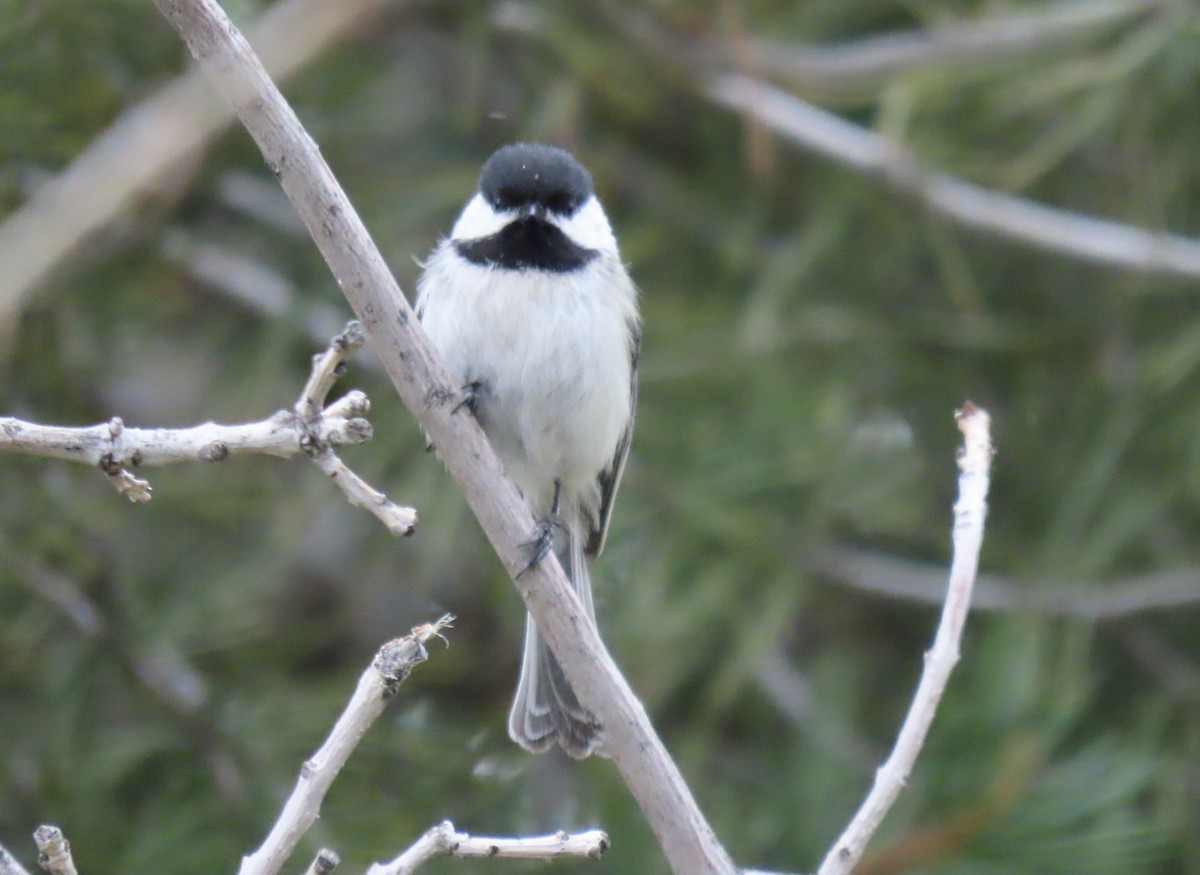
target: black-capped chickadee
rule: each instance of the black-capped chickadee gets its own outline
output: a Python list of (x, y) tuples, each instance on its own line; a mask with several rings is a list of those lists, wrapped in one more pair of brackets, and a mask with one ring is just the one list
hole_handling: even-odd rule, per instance
[[(496, 151), (482, 167), (478, 191), (466, 206), (448, 238), (440, 242), (428, 260), (418, 286), (417, 312), (430, 339), (451, 370), (463, 379), (470, 404), (506, 470), (545, 527), (539, 541), (543, 553), (552, 546), (588, 614), (594, 617), (588, 562), (602, 550), (633, 430), (641, 333), (636, 290), (620, 258), (616, 241), (587, 171), (566, 151), (546, 145), (513, 144)], [(531, 617), (527, 617), (524, 659), (508, 726), (510, 737), (532, 753), (545, 752), (556, 742), (571, 756), (579, 759), (603, 750), (602, 726), (579, 702)]]

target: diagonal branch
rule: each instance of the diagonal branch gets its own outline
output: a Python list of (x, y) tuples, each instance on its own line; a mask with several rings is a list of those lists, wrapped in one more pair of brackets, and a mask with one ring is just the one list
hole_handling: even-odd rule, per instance
[(446, 615), (434, 623), (418, 626), (408, 635), (385, 644), (360, 679), (354, 694), (323, 745), (302, 767), (296, 786), (269, 834), (258, 850), (243, 858), (238, 875), (276, 875), (302, 837), (317, 819), (321, 804), (330, 786), (367, 730), (381, 714), (386, 704), (416, 665), (428, 658), (424, 644), (450, 625), (454, 617)]
[(785, 138), (858, 171), (874, 176), (894, 189), (910, 194), (949, 218), (975, 230), (993, 233), (1046, 251), (1138, 271), (1172, 274), (1200, 280), (1200, 241), (1175, 234), (1160, 233), (1055, 208), (965, 182), (949, 174), (921, 169), (915, 155), (879, 134), (863, 128), (766, 83), (740, 75), (721, 75), (708, 78), (701, 90), (715, 102), (750, 116)]
[(67, 460), (95, 466), (108, 475), (118, 492), (135, 502), (148, 502), (153, 495), (149, 482), (134, 475), (129, 468), (192, 461), (219, 462), (232, 455), (263, 454), (287, 458), (304, 453), (339, 486), (352, 504), (372, 512), (396, 535), (408, 535), (416, 525), (416, 511), (393, 503), (348, 468), (333, 451), (334, 446), (363, 444), (373, 436), (370, 423), (364, 418), (370, 407), (366, 395), (356, 390), (325, 407), (325, 401), (334, 382), (344, 372), (346, 363), (366, 340), (360, 323), (351, 322), (330, 343), (329, 348), (314, 359), (313, 370), (297, 402), (291, 410), (281, 410), (263, 421), (239, 425), (206, 424), (182, 429), (151, 429), (126, 427), (120, 417), (96, 426), (78, 428), (41, 425), (10, 417), (0, 417), (0, 450)]
[[(351, 305), (368, 330), (376, 350), (403, 401), (435, 445), (511, 576), (527, 565), (525, 548), (535, 524), (528, 507), (506, 475), (474, 417), (455, 413), (462, 399), (459, 385), (434, 354), (411, 309), (353, 207), (317, 149), (247, 43), (214, 0), (155, 0), (156, 5), (181, 35), (217, 88), (229, 99), (296, 208)], [(548, 557), (517, 580), (517, 588), (584, 706), (605, 723), (607, 749), (655, 833), (673, 870), (680, 875), (730, 875), (736, 868), (707, 823), (677, 767), (651, 725), (644, 710), (607, 651), (555, 558)]]

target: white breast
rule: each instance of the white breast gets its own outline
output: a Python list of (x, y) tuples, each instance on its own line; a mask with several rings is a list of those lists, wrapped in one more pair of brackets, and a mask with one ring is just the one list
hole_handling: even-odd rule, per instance
[(561, 478), (564, 513), (574, 504), (593, 511), (600, 500), (596, 478), (610, 464), (631, 413), (631, 327), (636, 324), (636, 292), (616, 253), (602, 252), (583, 269), (565, 274), (480, 267), (461, 259), (447, 240), (431, 256), (419, 286), (418, 307), (426, 332), (453, 372), (465, 382), (479, 381), (483, 384), (477, 414), (507, 471), (537, 511), (548, 512), (555, 478)]

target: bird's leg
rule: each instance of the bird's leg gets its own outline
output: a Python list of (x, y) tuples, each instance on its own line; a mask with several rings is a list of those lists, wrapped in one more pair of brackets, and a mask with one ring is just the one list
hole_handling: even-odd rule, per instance
[[(474, 380), (466, 383), (460, 388), (463, 398), (452, 410), (452, 414), (456, 414), (465, 407), (473, 414), (476, 412), (484, 384), (483, 380)], [(434, 444), (426, 433), (425, 438), (425, 452), (435, 452)]]
[(479, 380), (472, 380), (462, 386), (463, 400), (458, 403), (454, 408), (452, 413), (457, 413), (465, 407), (470, 410), (473, 414), (476, 412), (483, 386), (483, 381)]
[(536, 523), (534, 536), (531, 540), (521, 545), (529, 550), (529, 557), (527, 562), (515, 576), (519, 578), (531, 568), (540, 563), (552, 549), (556, 532), (561, 526), (559, 518), (559, 505), (561, 489), (561, 479), (557, 477), (554, 480), (554, 491), (549, 515)]

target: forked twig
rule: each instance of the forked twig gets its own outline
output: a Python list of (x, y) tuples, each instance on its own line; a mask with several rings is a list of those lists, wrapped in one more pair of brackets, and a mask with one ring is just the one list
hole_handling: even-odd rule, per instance
[(152, 499), (152, 487), (147, 480), (135, 475), (130, 469), (191, 461), (218, 462), (234, 455), (263, 454), (286, 458), (304, 453), (342, 489), (351, 503), (376, 515), (394, 535), (408, 535), (418, 522), (415, 509), (396, 505), (350, 470), (334, 452), (335, 446), (363, 444), (372, 438), (372, 427), (365, 417), (371, 407), (366, 395), (356, 389), (326, 407), (327, 395), (349, 360), (366, 340), (361, 324), (352, 321), (332, 340), (326, 350), (315, 357), (312, 371), (296, 405), (259, 422), (237, 425), (204, 424), (182, 429), (128, 428), (118, 416), (101, 425), (79, 428), (41, 425), (10, 417), (0, 417), (0, 450), (67, 460), (95, 466), (108, 476), (119, 493), (137, 503)]

